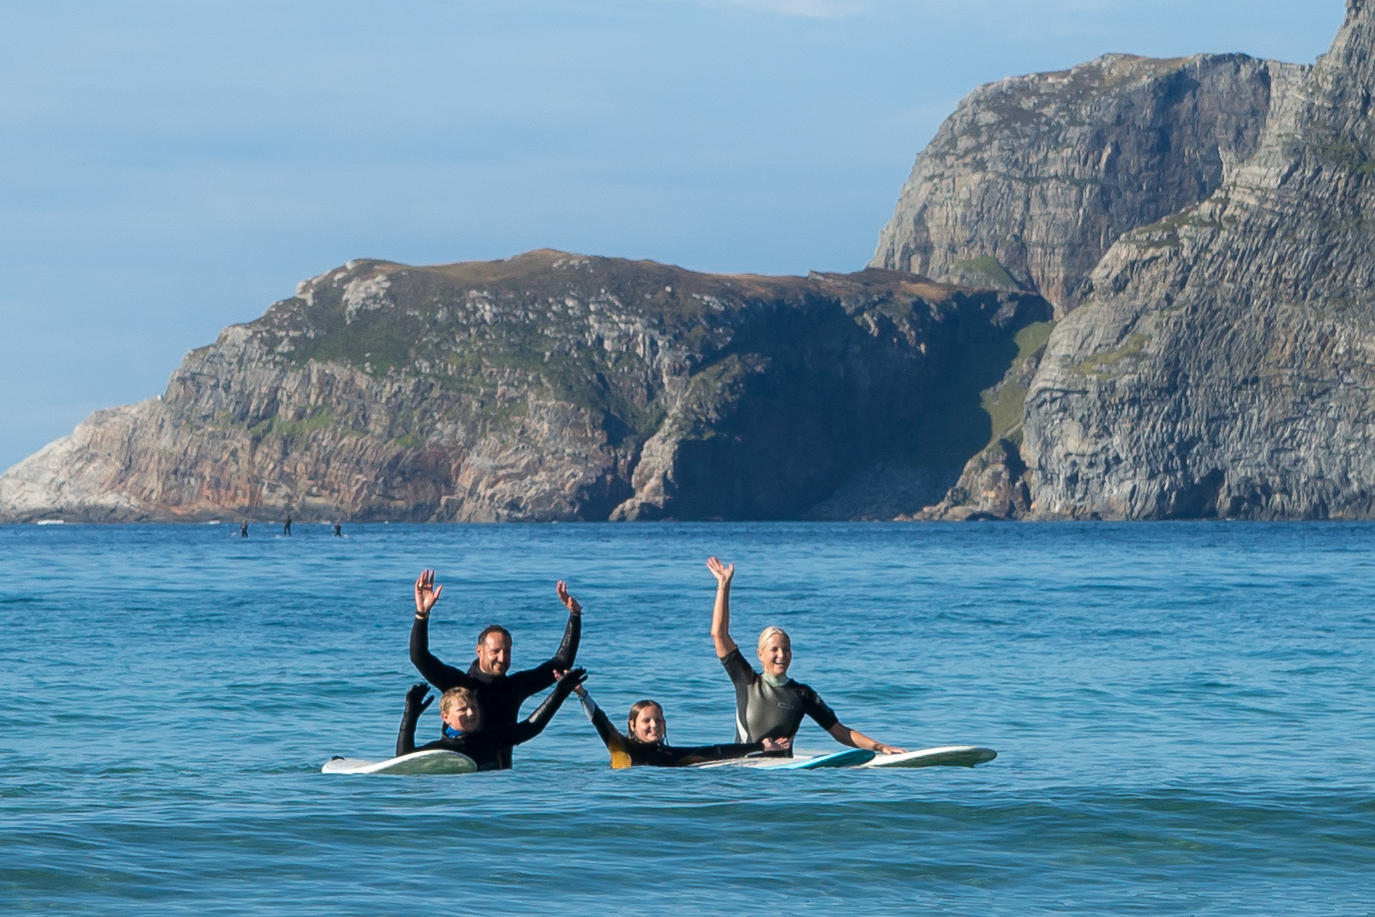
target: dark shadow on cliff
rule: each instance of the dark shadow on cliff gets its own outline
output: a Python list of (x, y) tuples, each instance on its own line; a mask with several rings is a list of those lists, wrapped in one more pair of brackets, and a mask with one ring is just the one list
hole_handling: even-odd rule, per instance
[(958, 477), (967, 460), (987, 445), (994, 431), (980, 394), (1002, 378), (1019, 351), (1014, 337), (1023, 326), (1049, 318), (1051, 306), (1036, 296), (1000, 302), (994, 294), (959, 294), (939, 307), (944, 310), (921, 345), (922, 359), (883, 344), (897, 332), (880, 317), (868, 333), (839, 308), (824, 310), (810, 322), (795, 322), (785, 346), (775, 339), (769, 353), (767, 370), (748, 377), (744, 393), (708, 435), (683, 441), (674, 470), (678, 491), (666, 514), (681, 519), (892, 518), (936, 502)]

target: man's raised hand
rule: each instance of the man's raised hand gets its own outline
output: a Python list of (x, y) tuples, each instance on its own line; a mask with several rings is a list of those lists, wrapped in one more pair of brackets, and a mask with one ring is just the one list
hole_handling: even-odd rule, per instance
[(572, 614), (581, 614), (582, 608), (575, 598), (570, 595), (567, 590), (565, 581), (557, 581), (556, 588), (559, 598)]
[(724, 586), (729, 585), (733, 577), (735, 568), (733, 563), (728, 566), (723, 564), (716, 556), (710, 556), (706, 563), (709, 570), (717, 580), (719, 586)]
[(434, 584), (435, 570), (424, 570), (415, 582), (415, 600), (417, 617), (427, 618), (442, 592), (442, 585), (438, 586)]

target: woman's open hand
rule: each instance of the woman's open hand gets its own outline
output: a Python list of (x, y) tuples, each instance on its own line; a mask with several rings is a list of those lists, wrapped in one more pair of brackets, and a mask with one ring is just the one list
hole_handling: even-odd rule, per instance
[(735, 569), (733, 563), (728, 566), (724, 564), (715, 556), (710, 556), (706, 563), (709, 570), (717, 580), (719, 586), (728, 586), (732, 580)]

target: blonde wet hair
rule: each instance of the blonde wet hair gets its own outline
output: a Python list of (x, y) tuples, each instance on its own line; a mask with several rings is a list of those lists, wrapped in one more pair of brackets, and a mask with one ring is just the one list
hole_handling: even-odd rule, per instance
[(442, 713), (448, 713), (461, 702), (467, 702), (480, 711), (475, 691), (465, 687), (454, 687), (445, 691), (440, 700), (440, 709)]
[(769, 638), (775, 635), (780, 635), (791, 644), (790, 636), (781, 627), (775, 626), (768, 626), (760, 634), (757, 645), (757, 651), (762, 653)]

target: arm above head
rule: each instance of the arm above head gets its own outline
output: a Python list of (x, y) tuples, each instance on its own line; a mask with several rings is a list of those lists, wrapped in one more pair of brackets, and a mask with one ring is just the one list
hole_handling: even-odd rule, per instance
[(565, 670), (572, 667), (575, 660), (580, 641), (582, 613), (582, 608), (575, 598), (569, 594), (564, 581), (559, 581), (555, 586), (560, 599), (569, 611), (569, 618), (560, 647), (551, 661), (556, 669)]
[(446, 664), (431, 654), (428, 647), (428, 625), (430, 613), (444, 587), (434, 585), (434, 570), (423, 571), (415, 585), (416, 610), (410, 637), (410, 659), (420, 675), (439, 690), (446, 690), (453, 687), (473, 687), (476, 681), (460, 670)]
[(871, 750), (879, 754), (899, 754), (905, 751), (901, 748), (887, 745), (879, 742), (855, 730), (848, 728), (841, 723), (837, 722), (827, 730), (839, 743), (852, 747)]
[(554, 684), (557, 672), (571, 668), (580, 644), (582, 613), (581, 605), (568, 593), (564, 582), (557, 582), (558, 595), (569, 610), (569, 617), (561, 643), (555, 655), (536, 667), (507, 675), (510, 690), (520, 693), (524, 699)]
[(711, 633), (718, 658), (724, 658), (738, 647), (729, 634), (730, 613), (729, 602), (730, 588), (734, 573), (734, 564), (725, 565), (714, 556), (707, 559), (707, 567), (716, 579), (718, 584), (713, 611)]
[(417, 721), (422, 712), (430, 706), (434, 699), (432, 695), (427, 697), (429, 686), (423, 682), (413, 685), (407, 692), (405, 706), (396, 744), (396, 756), (399, 757), (414, 752), (416, 748), (414, 738)]

